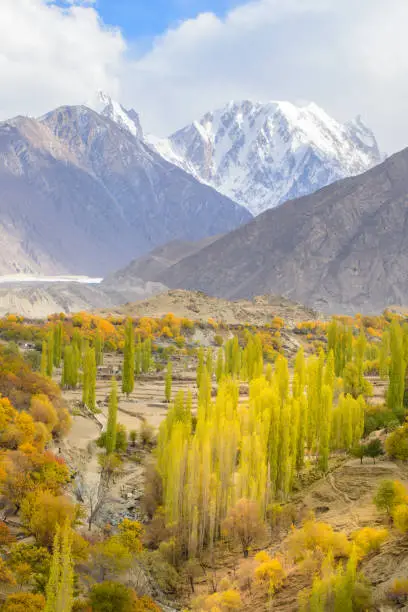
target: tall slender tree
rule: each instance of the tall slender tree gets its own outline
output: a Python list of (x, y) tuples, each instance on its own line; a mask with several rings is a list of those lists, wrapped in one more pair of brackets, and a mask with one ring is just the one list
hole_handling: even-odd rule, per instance
[(403, 338), (401, 326), (394, 320), (390, 327), (390, 347), (391, 357), (389, 371), (389, 386), (387, 396), (387, 403), (389, 408), (399, 416), (403, 413), (403, 405), (405, 381), (406, 364), (404, 360), (403, 342)]
[(53, 329), (50, 329), (47, 335), (47, 376), (51, 378), (53, 374), (54, 362), (54, 336)]
[(102, 335), (100, 329), (98, 328), (95, 335), (94, 342), (95, 351), (96, 363), (97, 366), (103, 365), (104, 358), (103, 347), (104, 349), (104, 344)]
[(63, 325), (61, 320), (55, 323), (53, 330), (53, 354), (54, 366), (59, 368), (61, 363), (62, 353), (63, 329)]
[(122, 392), (129, 396), (133, 392), (134, 386), (135, 360), (135, 350), (134, 331), (133, 322), (130, 318), (126, 321), (125, 330), (125, 334), (124, 357), (122, 379)]
[(47, 376), (48, 355), (48, 344), (46, 340), (43, 340), (42, 342), (41, 363), (40, 367), (40, 371), (43, 376)]
[(74, 596), (74, 577), (72, 555), (72, 528), (67, 520), (62, 528), (57, 524), (56, 534), (54, 538), (53, 551), (49, 578), (46, 590), (46, 601), (45, 612), (72, 612)]
[(117, 411), (118, 407), (117, 388), (117, 382), (115, 378), (112, 378), (111, 389), (109, 400), (108, 413), (108, 417), (106, 433), (106, 451), (108, 455), (114, 452), (116, 448), (117, 424)]
[(74, 389), (78, 383), (78, 361), (76, 351), (76, 347), (70, 345), (66, 345), (64, 349), (64, 354), (62, 374), (62, 378), (61, 383), (63, 387)]
[(169, 402), (170, 404), (172, 393), (172, 363), (169, 359), (167, 366), (167, 368), (165, 380), (165, 398), (168, 404)]
[(95, 410), (96, 406), (96, 368), (95, 349), (88, 347), (83, 360), (83, 385), (82, 402), (91, 410)]

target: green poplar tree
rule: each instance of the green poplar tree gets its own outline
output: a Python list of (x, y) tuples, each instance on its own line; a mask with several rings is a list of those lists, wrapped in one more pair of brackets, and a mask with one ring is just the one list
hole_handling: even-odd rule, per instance
[(83, 385), (82, 402), (91, 410), (95, 410), (96, 406), (96, 368), (95, 349), (88, 347), (83, 360)]
[(94, 343), (95, 349), (96, 365), (99, 366), (103, 365), (104, 357), (103, 351), (104, 345), (102, 336), (100, 330), (98, 329), (95, 336)]
[(198, 362), (196, 374), (196, 379), (197, 387), (199, 388), (201, 383), (202, 373), (204, 371), (205, 367), (205, 355), (204, 348), (201, 347), (198, 352)]
[(142, 372), (144, 373), (148, 373), (151, 367), (152, 361), (152, 345), (151, 340), (152, 339), (148, 338), (143, 342), (142, 351)]
[(213, 372), (213, 353), (211, 348), (208, 348), (207, 352), (206, 361), (206, 369), (210, 376), (212, 376)]
[(127, 394), (127, 397), (133, 391), (134, 387), (135, 359), (135, 351), (134, 332), (133, 321), (128, 318), (125, 328), (125, 336), (124, 357), (122, 379), (122, 392)]
[(71, 345), (66, 345), (64, 349), (64, 354), (62, 374), (62, 379), (61, 383), (63, 387), (75, 389), (78, 383), (78, 367), (79, 369), (77, 352), (77, 348)]
[(109, 400), (108, 413), (108, 417), (106, 433), (106, 451), (108, 455), (114, 452), (116, 448), (117, 422), (117, 411), (118, 407), (117, 388), (117, 382), (115, 378), (112, 378), (111, 389)]
[(165, 398), (168, 404), (171, 400), (172, 390), (172, 363), (169, 359), (168, 365), (167, 363), (167, 368), (165, 380)]
[(74, 576), (72, 554), (72, 528), (67, 520), (62, 529), (58, 524), (57, 527), (53, 547), (53, 554), (48, 583), (46, 589), (46, 604), (44, 612), (72, 612), (74, 596)]
[(216, 379), (217, 383), (220, 383), (224, 373), (224, 353), (222, 348), (221, 347), (218, 351), (216, 366)]
[(322, 401), (321, 416), (319, 426), (320, 431), (319, 450), (319, 467), (325, 474), (328, 470), (328, 465), (330, 445), (331, 429), (332, 398), (332, 388), (328, 385), (324, 385), (322, 391)]
[(381, 341), (379, 349), (379, 374), (382, 380), (386, 380), (389, 374), (389, 366), (388, 362), (390, 349), (390, 335), (388, 331), (384, 331), (382, 335)]
[(142, 371), (142, 347), (140, 337), (139, 335), (135, 348), (135, 374), (138, 378), (139, 377)]
[(42, 343), (41, 362), (40, 371), (43, 376), (47, 376), (48, 353), (48, 344), (46, 340), (43, 340)]
[(389, 386), (387, 396), (387, 405), (393, 412), (399, 416), (403, 413), (403, 405), (405, 382), (405, 378), (406, 364), (404, 360), (402, 331), (400, 325), (394, 320), (390, 327), (390, 347), (391, 357), (389, 371)]
[(62, 321), (58, 321), (54, 326), (53, 331), (53, 359), (55, 367), (60, 367), (62, 355), (62, 350), (63, 328)]
[(47, 376), (51, 378), (53, 373), (54, 363), (54, 334), (52, 329), (48, 331), (47, 338)]

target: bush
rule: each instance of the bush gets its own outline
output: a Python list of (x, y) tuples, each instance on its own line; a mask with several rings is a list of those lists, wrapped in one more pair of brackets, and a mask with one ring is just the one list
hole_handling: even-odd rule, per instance
[(15, 593), (8, 596), (2, 608), (2, 612), (42, 612), (45, 607), (45, 599), (43, 595), (30, 593)]
[(155, 435), (153, 426), (146, 421), (143, 421), (141, 425), (139, 435), (142, 446), (153, 446), (155, 442)]
[(396, 579), (387, 593), (387, 597), (392, 601), (397, 604), (403, 604), (408, 601), (408, 579), (403, 578), (401, 579)]
[(398, 505), (406, 503), (408, 498), (407, 491), (404, 485), (400, 481), (384, 480), (380, 484), (373, 500), (378, 510), (384, 511), (390, 516), (392, 511)]
[(90, 594), (90, 601), (92, 612), (133, 612), (134, 601), (135, 599), (134, 592), (123, 584), (111, 581), (106, 581), (99, 584), (95, 584), (92, 588)]
[(405, 424), (401, 427), (400, 427), (387, 437), (387, 439), (385, 443), (385, 447), (388, 455), (392, 458), (397, 459), (404, 461), (408, 461), (408, 424)]
[(392, 514), (393, 519), (395, 527), (402, 533), (406, 533), (408, 530), (408, 504), (400, 504), (393, 509)]
[(217, 333), (214, 337), (214, 341), (215, 345), (221, 347), (223, 345), (224, 341), (222, 336), (218, 334)]
[(180, 581), (180, 577), (174, 566), (167, 562), (158, 550), (153, 552), (143, 554), (143, 562), (155, 582), (162, 591), (167, 594), (174, 594), (178, 592)]
[(29, 350), (31, 351), (27, 351), (24, 355), (24, 360), (29, 364), (33, 371), (39, 371), (41, 366), (41, 352), (36, 350)]
[(387, 429), (389, 430), (396, 427), (400, 425), (399, 421), (397, 420), (393, 411), (384, 408), (379, 410), (367, 410), (365, 417), (365, 422), (364, 435), (365, 437), (369, 435), (374, 431), (382, 429)]
[(355, 532), (351, 536), (358, 548), (361, 552), (361, 556), (368, 554), (373, 551), (377, 551), (383, 543), (388, 537), (388, 530), (380, 528), (378, 529), (369, 527), (365, 527)]

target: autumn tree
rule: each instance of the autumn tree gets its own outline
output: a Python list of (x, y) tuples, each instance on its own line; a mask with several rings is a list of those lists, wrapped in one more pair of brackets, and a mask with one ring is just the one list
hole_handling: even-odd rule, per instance
[(15, 593), (8, 595), (2, 607), (2, 612), (43, 612), (46, 602), (44, 596), (38, 593), (21, 592), (23, 593)]
[(404, 461), (408, 461), (408, 421), (403, 426), (399, 427), (393, 432), (388, 436), (385, 442), (385, 448), (387, 453), (390, 457)]
[(265, 525), (260, 516), (259, 508), (256, 502), (246, 499), (240, 499), (237, 503), (229, 512), (223, 523), (222, 529), (226, 536), (230, 537), (232, 540), (239, 541), (241, 545), (244, 558), (248, 557), (250, 545), (262, 538), (265, 534)]
[(407, 502), (408, 498), (408, 494), (406, 488), (400, 481), (384, 480), (380, 484), (374, 497), (374, 502), (378, 510), (385, 511), (390, 516), (393, 510), (396, 506)]
[(118, 537), (113, 536), (102, 542), (97, 543), (91, 550), (91, 556), (92, 568), (95, 572), (100, 582), (109, 579), (114, 579), (131, 567), (133, 559), (131, 551), (124, 545)]
[(22, 516), (24, 523), (40, 544), (51, 545), (58, 526), (64, 525), (66, 521), (73, 525), (79, 514), (79, 507), (73, 504), (67, 496), (63, 495), (53, 495), (50, 491), (44, 490), (39, 490), (28, 495), (24, 500), (21, 507)]

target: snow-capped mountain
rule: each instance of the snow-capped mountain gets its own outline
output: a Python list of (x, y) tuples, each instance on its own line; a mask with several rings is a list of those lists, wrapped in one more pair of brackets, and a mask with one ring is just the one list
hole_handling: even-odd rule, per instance
[(138, 113), (133, 109), (126, 110), (121, 104), (114, 100), (107, 94), (102, 91), (98, 91), (95, 102), (91, 102), (87, 105), (90, 107), (101, 115), (110, 119), (122, 127), (127, 129), (132, 135), (142, 140), (143, 138), (143, 131)]
[(271, 102), (264, 104), (248, 101), (231, 102), (222, 109), (207, 113), (203, 118), (176, 132), (167, 139), (161, 139), (150, 136), (145, 140), (167, 160), (246, 207), (255, 215), (289, 200), (309, 194), (339, 179), (359, 174), (383, 160), (373, 133), (359, 118), (343, 125), (331, 117), (314, 103), (303, 106), (297, 106), (288, 102)]

